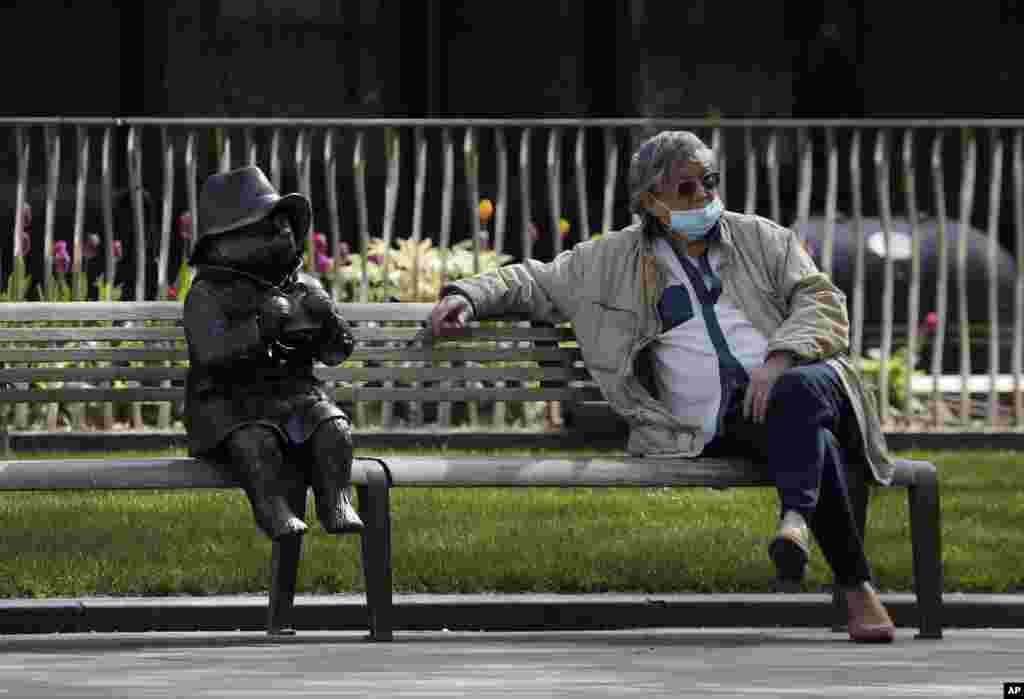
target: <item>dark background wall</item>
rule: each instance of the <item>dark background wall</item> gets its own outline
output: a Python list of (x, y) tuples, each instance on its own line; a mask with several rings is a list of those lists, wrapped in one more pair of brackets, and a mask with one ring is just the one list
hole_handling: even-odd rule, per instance
[[(856, 0), (830, 4), (777, 0), (758, 3), (697, 0), (682, 4), (650, 0), (526, 0), (518, 2), (483, 0), (184, 0), (114, 1), (20, 0), (0, 8), (0, 19), (8, 30), (1, 45), (7, 99), (0, 103), (0, 116), (141, 116), (316, 117), (655, 117), (1009, 117), (1024, 114), (1024, 91), (1018, 90), (1024, 68), (1015, 55), (1024, 19), (1024, 0), (996, 0), (964, 6)], [(13, 146), (0, 151), (0, 207), (0, 220), (12, 221), (16, 162)], [(370, 142), (371, 221), (382, 211), (383, 144), (379, 133)], [(534, 143), (536, 219), (546, 221), (542, 137)], [(39, 144), (35, 145), (30, 196), (41, 226), (44, 179)], [(159, 132), (145, 131), (147, 181), (160, 182)], [(428, 187), (427, 233), (436, 230), (439, 194), (435, 176)], [(133, 229), (121, 173), (117, 230)], [(592, 223), (600, 220), (600, 171), (589, 185)], [(85, 228), (98, 231), (98, 182), (90, 184), (91, 211)], [(73, 143), (65, 142), (64, 183), (73, 182)], [(482, 195), (493, 194), (493, 164), (482, 165)], [(954, 156), (947, 177), (952, 207), (960, 170)], [(795, 165), (794, 143), (784, 142), (781, 156), (790, 176)], [(979, 184), (975, 224), (984, 226), (985, 181)], [(72, 187), (61, 188), (60, 216), (70, 216)], [(1004, 244), (1013, 250), (1013, 221), (1003, 216)], [(286, 156), (284, 189), (296, 187), (294, 168)], [(344, 219), (342, 239), (355, 240), (354, 216)], [(784, 177), (784, 201), (792, 202), (794, 176)], [(200, 175), (216, 166), (210, 142)], [(410, 196), (400, 200), (399, 220), (409, 219)], [(0, 248), (0, 271), (8, 265), (10, 240)], [(571, 167), (562, 193), (572, 210)], [(407, 139), (402, 158), (409, 175), (413, 156)], [(512, 180), (510, 211), (517, 211), (518, 184)], [(625, 210), (625, 193), (620, 176), (619, 220)], [(600, 160), (600, 144), (591, 144), (590, 163)], [(178, 187), (176, 211), (185, 207), (183, 186)], [(324, 202), (314, 202), (319, 222), (325, 219)], [(815, 169), (822, 174), (825, 163), (819, 146)], [(467, 214), (457, 206), (456, 232)], [(340, 190), (350, 197), (351, 183), (342, 180)], [(787, 202), (784, 223), (790, 223), (792, 205)], [(115, 151), (123, 158), (123, 133)], [(820, 187), (813, 208), (821, 210)]]

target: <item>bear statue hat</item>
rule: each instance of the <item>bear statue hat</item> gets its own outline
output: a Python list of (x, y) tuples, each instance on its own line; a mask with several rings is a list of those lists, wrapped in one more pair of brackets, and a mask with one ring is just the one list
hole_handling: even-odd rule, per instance
[(191, 265), (201, 264), (205, 241), (225, 233), (258, 222), (277, 210), (286, 213), (291, 220), (292, 229), (300, 248), (309, 229), (312, 216), (311, 204), (308, 198), (298, 192), (281, 196), (262, 171), (257, 166), (247, 166), (226, 172), (214, 174), (206, 180), (199, 201), (199, 229), (194, 249), (189, 259)]

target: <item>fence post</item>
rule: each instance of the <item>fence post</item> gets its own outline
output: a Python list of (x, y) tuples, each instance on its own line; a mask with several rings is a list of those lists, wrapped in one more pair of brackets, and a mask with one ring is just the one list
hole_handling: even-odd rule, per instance
[(1019, 428), (1024, 422), (1024, 381), (1022, 381), (1022, 365), (1024, 356), (1024, 131), (1017, 129), (1014, 134), (1013, 159), (1014, 193), (1014, 218), (1016, 234), (1016, 248), (1017, 264), (1014, 294), (1014, 319), (1013, 350), (1014, 393), (1014, 412), (1016, 424)]
[(824, 226), (821, 255), (821, 269), (827, 275), (832, 276), (832, 269), (838, 190), (838, 151), (835, 138), (835, 132), (833, 128), (826, 128), (827, 177)]
[(530, 147), (531, 129), (527, 127), (522, 130), (520, 138), (519, 165), (520, 185), (520, 198), (522, 217), (522, 226), (521, 230), (522, 242), (522, 259), (530, 259), (533, 254), (533, 237), (532, 232), (536, 229), (532, 219), (531, 207), (530, 164)]
[(856, 241), (853, 286), (853, 323), (851, 343), (851, 354), (858, 367), (863, 354), (864, 304), (865, 244), (863, 225), (860, 131), (855, 129), (851, 138), (850, 153), (851, 205), (854, 237)]
[(968, 281), (967, 272), (968, 238), (970, 230), (970, 221), (973, 210), (974, 191), (977, 161), (977, 147), (975, 135), (971, 129), (963, 129), (961, 133), (964, 140), (965, 156), (961, 187), (959, 233), (957, 257), (958, 309), (961, 361), (960, 419), (962, 425), (968, 425), (971, 418), (971, 402), (969, 388), (969, 381), (971, 373), (970, 340), (970, 325), (967, 290)]
[(1004, 147), (999, 128), (990, 129), (991, 147), (987, 257), (988, 275), (989, 327), (989, 371), (990, 381), (988, 401), (988, 425), (995, 428), (997, 422), (998, 404), (997, 382), (999, 373), (1000, 333), (1000, 322), (998, 310), (998, 282), (999, 220), (1002, 184), (1002, 172)]
[(932, 381), (933, 422), (936, 427), (940, 425), (942, 418), (940, 409), (941, 403), (941, 393), (939, 383), (942, 373), (942, 363), (947, 323), (947, 296), (949, 272), (948, 251), (946, 241), (946, 226), (947, 222), (946, 203), (943, 168), (943, 134), (941, 130), (936, 133), (932, 147), (931, 164), (933, 183), (936, 198), (937, 234), (936, 244), (939, 251), (937, 289), (937, 303), (936, 312), (938, 321), (935, 329), (931, 369)]
[(893, 327), (894, 285), (894, 261), (892, 251), (892, 228), (890, 194), (890, 172), (887, 131), (881, 128), (876, 135), (874, 162), (879, 210), (884, 236), (885, 259), (884, 266), (884, 282), (882, 302), (882, 334), (880, 346), (879, 399), (879, 415), (882, 426), (888, 426), (890, 412), (888, 363), (891, 355)]
[(912, 381), (917, 364), (918, 342), (918, 327), (921, 271), (921, 236), (916, 198), (916, 174), (914, 160), (914, 129), (905, 129), (902, 147), (902, 164), (906, 204), (908, 217), (911, 228), (912, 246), (912, 254), (908, 301), (906, 375), (907, 387), (902, 408), (906, 417), (910, 416), (913, 408), (914, 396), (912, 389)]
[(603, 202), (603, 211), (601, 233), (605, 234), (614, 229), (614, 223), (613, 219), (619, 155), (619, 146), (614, 127), (605, 127), (604, 132), (605, 158), (605, 182)]
[(771, 202), (771, 217), (773, 221), (781, 224), (781, 210), (779, 186), (779, 167), (777, 150), (778, 134), (776, 130), (772, 130), (769, 136), (766, 153), (766, 164), (768, 172), (768, 177), (769, 191)]
[(196, 135), (194, 131), (189, 131), (186, 142), (185, 158), (186, 183), (188, 202), (192, 225), (192, 234), (188, 242), (187, 251), (189, 256), (194, 249), (199, 230), (198, 207), (198, 186), (197, 182), (198, 170), (196, 147)]
[(496, 128), (495, 136), (497, 187), (494, 216), (493, 250), (498, 256), (505, 252), (505, 240), (507, 223), (508, 203), (508, 155), (504, 129)]
[(335, 132), (334, 128), (328, 128), (325, 133), (324, 140), (324, 181), (329, 220), (328, 245), (329, 254), (333, 262), (331, 273), (331, 294), (334, 301), (340, 301), (342, 262), (340, 252), (340, 217), (337, 190), (337, 160), (335, 148)]
[[(54, 232), (56, 212), (56, 205), (59, 194), (61, 143), (59, 127), (53, 126), (46, 126), (44, 130), (45, 136), (45, 146), (47, 169), (47, 178), (44, 239), (44, 283), (43, 287), (46, 298), (50, 300), (54, 281), (53, 276), (53, 264)], [(72, 245), (72, 269), (76, 264), (80, 269), (81, 241), (73, 238)]]
[(585, 127), (578, 127), (576, 136), (574, 156), (577, 202), (580, 229), (579, 240), (584, 241), (588, 239), (591, 233), (589, 218), (586, 182), (585, 139)]
[(549, 134), (547, 157), (547, 164), (550, 210), (549, 220), (553, 239), (553, 256), (557, 257), (562, 251), (562, 245), (560, 225), (561, 215), (561, 168), (562, 164), (561, 153), (561, 130), (557, 128), (552, 128)]

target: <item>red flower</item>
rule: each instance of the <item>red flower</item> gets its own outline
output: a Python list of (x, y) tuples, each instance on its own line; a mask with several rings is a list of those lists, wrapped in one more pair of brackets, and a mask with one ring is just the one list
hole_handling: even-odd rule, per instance
[(194, 230), (192, 215), (188, 210), (179, 215), (177, 220), (178, 226), (178, 235), (183, 240), (191, 240), (193, 236)]
[(938, 323), (938, 316), (936, 312), (932, 311), (927, 314), (926, 319), (926, 324), (929, 329), (933, 330), (937, 327)]
[(169, 287), (167, 291), (167, 296), (171, 299), (175, 299), (177, 296), (177, 291), (175, 287)]

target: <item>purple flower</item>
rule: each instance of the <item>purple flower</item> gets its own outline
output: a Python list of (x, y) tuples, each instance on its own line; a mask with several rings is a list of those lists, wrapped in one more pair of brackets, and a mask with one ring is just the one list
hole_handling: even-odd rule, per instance
[(381, 255), (374, 254), (367, 256), (367, 262), (379, 265), (384, 261)]
[(327, 240), (323, 233), (318, 232), (314, 232), (313, 236), (314, 248), (316, 253), (321, 254), (325, 254), (327, 251)]
[(58, 273), (65, 274), (70, 271), (71, 263), (71, 257), (67, 249), (67, 242), (63, 240), (57, 240), (54, 244), (54, 265), (55, 269)]
[(320, 274), (324, 274), (330, 271), (333, 264), (333, 260), (322, 252), (318, 252), (316, 256), (316, 264), (317, 270)]

